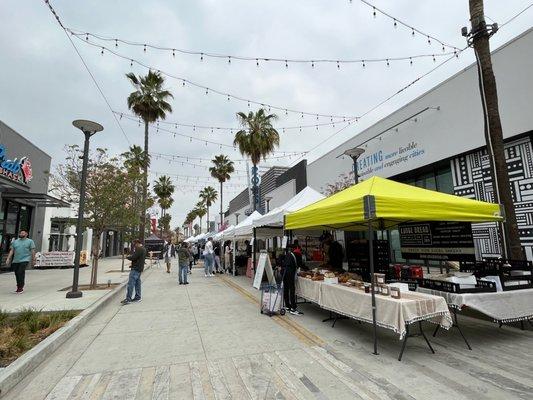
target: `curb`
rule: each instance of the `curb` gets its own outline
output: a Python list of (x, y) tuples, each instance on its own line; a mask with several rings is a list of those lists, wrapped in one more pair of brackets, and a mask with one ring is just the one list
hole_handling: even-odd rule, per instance
[(38, 366), (58, 348), (65, 342), (82, 328), (97, 312), (118, 295), (127, 284), (127, 281), (122, 283), (90, 306), (58, 330), (31, 349), (5, 368), (0, 370), (0, 398), (16, 385)]

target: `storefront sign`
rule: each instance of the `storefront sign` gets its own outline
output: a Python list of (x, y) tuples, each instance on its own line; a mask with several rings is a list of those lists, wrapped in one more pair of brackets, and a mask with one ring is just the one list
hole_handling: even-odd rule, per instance
[(62, 251), (55, 251), (53, 252), (43, 252), (37, 255), (36, 259), (37, 259), (36, 267), (72, 267), (74, 264), (74, 257), (75, 253), (72, 251), (60, 252)]
[(402, 257), (406, 259), (417, 260), (434, 260), (475, 261), (475, 249), (473, 239), (471, 223), (457, 222), (422, 222), (420, 223), (407, 223), (399, 225), (400, 240)]
[(28, 184), (31, 180), (33, 176), (31, 164), (30, 160), (26, 157), (10, 159), (7, 158), (6, 150), (5, 146), (0, 144), (0, 175), (12, 181), (23, 184)]
[(370, 177), (374, 175), (386, 176), (390, 175), (390, 171), (397, 171), (409, 165), (411, 162), (420, 158), (425, 155), (425, 149), (421, 147), (417, 141), (412, 141), (398, 145), (384, 144), (389, 148), (385, 149), (379, 147), (373, 152), (364, 153), (358, 160), (358, 173), (361, 178)]

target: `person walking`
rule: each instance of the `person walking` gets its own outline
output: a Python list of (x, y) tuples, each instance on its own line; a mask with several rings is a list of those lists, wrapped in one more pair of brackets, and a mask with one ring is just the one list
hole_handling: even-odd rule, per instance
[(19, 237), (11, 243), (11, 247), (6, 260), (8, 266), (11, 262), (11, 266), (15, 273), (17, 289), (16, 289), (15, 293), (19, 294), (24, 291), (25, 281), (25, 272), (27, 267), (30, 262), (34, 265), (35, 263), (35, 244), (33, 240), (28, 238), (28, 232), (22, 229), (19, 233)]
[(222, 269), (220, 257), (220, 243), (218, 242), (217, 241), (214, 245), (214, 261), (215, 273), (222, 273)]
[(165, 243), (163, 251), (165, 262), (167, 270), (167, 274), (168, 272), (170, 275), (171, 270), (171, 266), (172, 258), (175, 257), (176, 253), (175, 248), (170, 239)]
[(188, 275), (189, 264), (191, 256), (190, 252), (188, 248), (188, 243), (182, 242), (177, 252), (178, 256), (179, 272), (179, 283), (180, 285), (184, 284), (188, 284), (188, 279), (187, 275)]
[(208, 240), (205, 245), (203, 253), (204, 257), (204, 265), (205, 277), (210, 277), (214, 276), (213, 274), (214, 252), (212, 238), (210, 237), (209, 236)]
[(294, 315), (302, 315), (303, 313), (297, 310), (297, 306), (295, 288), (295, 282), (297, 270), (299, 266), (297, 258), (294, 252), (294, 245), (291, 245), (287, 254), (284, 261), (283, 287), (284, 293), (284, 298), (285, 304), (289, 312)]
[(198, 256), (198, 248), (196, 244), (193, 244), (191, 250), (191, 252), (193, 256), (193, 264), (196, 265)]
[[(144, 270), (146, 255), (146, 250), (142, 244), (140, 240), (136, 239), (132, 242), (134, 243), (135, 251), (126, 258), (132, 262), (127, 287), (127, 293), (126, 298), (121, 303), (125, 305), (134, 302), (141, 302), (141, 274)], [(135, 288), (135, 296), (132, 300), (132, 295)]]
[(231, 256), (232, 251), (231, 248), (231, 241), (226, 241), (224, 252), (224, 269), (228, 274), (231, 268), (231, 261), (232, 263)]

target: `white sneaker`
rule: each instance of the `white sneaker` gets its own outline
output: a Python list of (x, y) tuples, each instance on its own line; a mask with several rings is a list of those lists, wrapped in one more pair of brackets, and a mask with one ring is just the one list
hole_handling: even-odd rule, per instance
[(211, 273), (211, 274), (208, 275), (211, 277), (213, 277), (215, 275)]
[(207, 273), (203, 274), (206, 276), (204, 277), (208, 277), (208, 274)]

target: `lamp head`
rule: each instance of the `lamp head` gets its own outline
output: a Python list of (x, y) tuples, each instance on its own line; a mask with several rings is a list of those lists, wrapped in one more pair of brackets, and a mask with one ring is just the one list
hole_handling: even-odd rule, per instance
[(365, 150), (361, 148), (355, 147), (356, 148), (349, 149), (344, 152), (343, 155), (346, 155), (350, 157), (355, 160), (359, 158), (365, 151)]
[(74, 126), (82, 131), (82, 132), (92, 134), (102, 131), (104, 129), (103, 126), (95, 122), (87, 120), (76, 120), (72, 122), (73, 126)]

